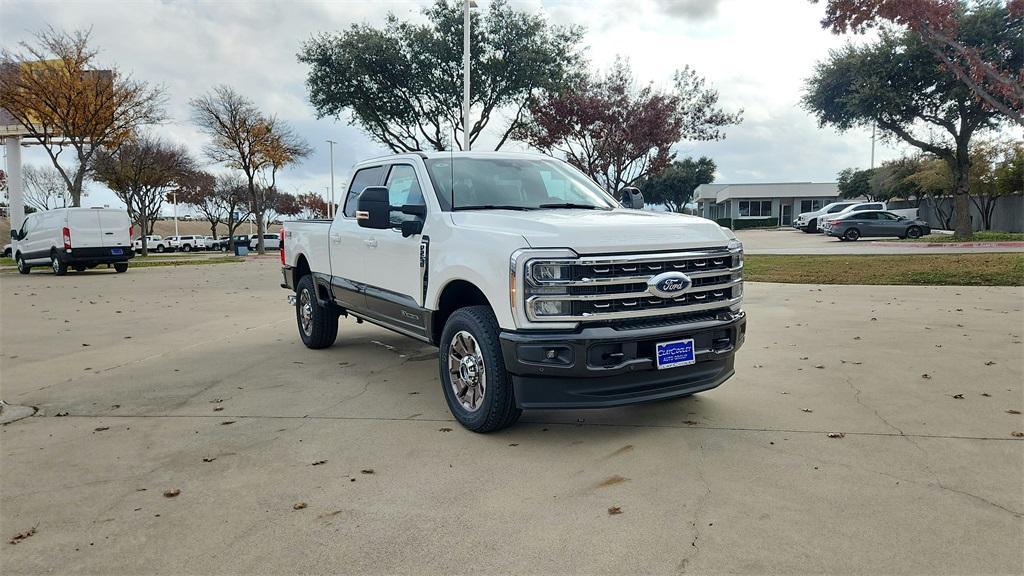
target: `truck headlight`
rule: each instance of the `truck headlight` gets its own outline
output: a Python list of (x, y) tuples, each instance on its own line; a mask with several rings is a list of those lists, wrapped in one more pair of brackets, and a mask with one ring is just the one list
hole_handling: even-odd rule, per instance
[(533, 283), (538, 284), (567, 281), (571, 279), (571, 269), (569, 265), (565, 263), (537, 261), (529, 264), (529, 278)]
[(553, 316), (567, 316), (571, 314), (571, 302), (563, 300), (538, 300), (532, 302), (533, 310), (534, 315), (538, 317)]

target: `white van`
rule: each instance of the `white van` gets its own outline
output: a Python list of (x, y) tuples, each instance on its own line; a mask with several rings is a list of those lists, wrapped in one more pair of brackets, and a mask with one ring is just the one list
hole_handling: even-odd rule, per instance
[(53, 210), (36, 212), (26, 216), (20, 228), (11, 231), (13, 253), (20, 273), (28, 274), (32, 267), (47, 265), (58, 275), (64, 275), (69, 267), (79, 272), (103, 264), (112, 265), (117, 273), (128, 270), (128, 260), (134, 256), (132, 245), (132, 226), (127, 211), (105, 208), (62, 208)]

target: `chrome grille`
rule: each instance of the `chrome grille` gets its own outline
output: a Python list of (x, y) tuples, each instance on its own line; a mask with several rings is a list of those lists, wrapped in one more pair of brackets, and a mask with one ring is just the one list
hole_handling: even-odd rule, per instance
[[(722, 249), (656, 254), (586, 257), (564, 262), (569, 265), (568, 280), (536, 281), (537, 286), (548, 287), (553, 291), (530, 296), (527, 300), (527, 311), (532, 320), (597, 320), (639, 318), (726, 308), (739, 302), (742, 296), (742, 253)], [(648, 282), (652, 277), (667, 271), (679, 271), (690, 277), (691, 286), (678, 297), (662, 298), (649, 291)], [(533, 303), (546, 300), (570, 301), (568, 315), (536, 317), (533, 313)]]

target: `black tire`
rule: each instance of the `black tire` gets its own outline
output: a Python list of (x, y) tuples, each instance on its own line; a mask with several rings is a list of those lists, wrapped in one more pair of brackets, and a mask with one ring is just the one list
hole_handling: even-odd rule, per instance
[[(449, 409), (460, 424), (471, 431), (483, 433), (499, 430), (515, 423), (523, 411), (516, 407), (512, 382), (506, 371), (499, 340), (499, 328), (492, 310), (487, 306), (470, 306), (458, 310), (449, 317), (444, 327), (440, 341), (439, 362), (440, 380)], [(452, 374), (448, 368), (454, 338), (461, 332), (468, 332), (474, 339), (482, 359), (485, 378), (483, 395), (475, 410), (468, 409), (458, 400), (452, 381)]]
[(854, 228), (850, 228), (844, 233), (843, 238), (849, 241), (856, 241), (860, 238), (861, 234), (858, 229)]
[(112, 264), (116, 273), (123, 273), (127, 271), (130, 265), (126, 262), (120, 262)]
[[(336, 310), (328, 306), (323, 306), (318, 303), (316, 296), (316, 292), (312, 276), (307, 274), (303, 276), (296, 287), (296, 318), (299, 334), (305, 346), (311, 349), (322, 349), (333, 345), (337, 337), (339, 320), (339, 316)], [(308, 323), (304, 321), (304, 316), (308, 312)]]
[(31, 266), (28, 265), (21, 254), (18, 254), (16, 259), (18, 272), (21, 274), (29, 274), (31, 270)]
[(814, 233), (818, 232), (817, 219), (813, 219), (808, 222), (807, 226), (804, 231), (807, 233)]
[(183, 251), (186, 252), (191, 252), (192, 250), (192, 248), (190, 244), (185, 244), (182, 248)]
[(57, 252), (53, 252), (51, 255), (51, 268), (56, 276), (62, 276), (66, 274), (68, 269), (67, 263), (62, 260)]
[(160, 244), (156, 247), (156, 252), (161, 253), (162, 253), (166, 250), (165, 249), (164, 245)]
[(915, 239), (919, 238), (924, 234), (921, 228), (917, 226), (911, 226), (907, 229), (906, 236), (908, 238)]

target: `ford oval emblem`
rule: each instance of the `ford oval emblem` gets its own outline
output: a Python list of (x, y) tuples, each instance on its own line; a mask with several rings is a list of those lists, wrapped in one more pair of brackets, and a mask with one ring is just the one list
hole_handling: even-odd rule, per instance
[(692, 284), (691, 280), (687, 275), (680, 272), (671, 271), (659, 274), (649, 279), (647, 283), (649, 292), (654, 295), (663, 298), (674, 298), (678, 297), (688, 290)]

